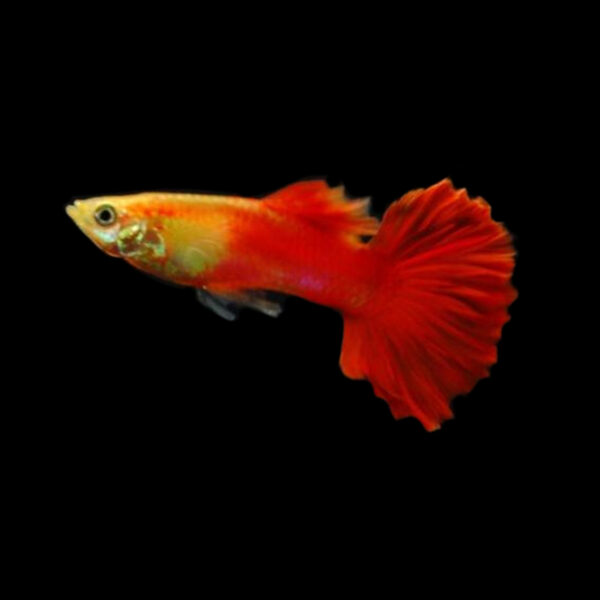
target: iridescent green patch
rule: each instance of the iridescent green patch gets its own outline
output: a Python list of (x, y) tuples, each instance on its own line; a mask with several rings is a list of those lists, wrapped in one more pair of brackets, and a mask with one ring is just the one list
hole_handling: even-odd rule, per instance
[(145, 232), (145, 227), (140, 223), (133, 223), (121, 229), (118, 234), (117, 239), (117, 245), (120, 252), (125, 256), (134, 256), (140, 249)]
[(166, 249), (164, 241), (161, 235), (155, 230), (152, 229), (147, 231), (143, 239), (143, 243), (146, 247), (151, 253), (154, 258), (164, 258), (166, 255)]
[(165, 257), (166, 251), (164, 241), (161, 235), (153, 229), (147, 229), (146, 224), (142, 222), (135, 222), (121, 229), (117, 237), (117, 245), (120, 252), (124, 257), (133, 258), (144, 261), (148, 261)]

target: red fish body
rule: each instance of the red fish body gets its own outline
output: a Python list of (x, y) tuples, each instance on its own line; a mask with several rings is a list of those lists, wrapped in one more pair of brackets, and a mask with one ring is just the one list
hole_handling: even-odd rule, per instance
[[(319, 227), (299, 216), (289, 216), (270, 207), (268, 201), (263, 201), (255, 214), (241, 216), (234, 226), (235, 233), (232, 237), (231, 251), (203, 283), (215, 291), (262, 290), (271, 290), (301, 297), (313, 302), (341, 310), (349, 310), (370, 292), (374, 273), (378, 268), (378, 262), (366, 246), (342, 231)], [(366, 234), (373, 233), (378, 226), (374, 218), (364, 222), (361, 232)]]
[[(396, 418), (415, 416), (431, 431), (452, 416), (450, 401), (457, 395), (467, 393), (496, 361), (496, 346), (516, 293), (510, 282), (515, 260), (509, 233), (491, 218), (489, 205), (482, 199), (471, 200), (464, 190), (456, 191), (448, 179), (430, 188), (411, 192), (390, 206), (381, 224), (368, 214), (368, 201), (346, 199), (341, 188), (329, 188), (323, 180), (294, 184), (262, 200), (175, 194), (145, 194), (115, 198), (100, 198), (77, 203), (67, 209), (80, 228), (102, 249), (153, 275), (198, 289), (201, 301), (227, 318), (232, 304), (247, 305), (274, 316), (280, 311), (264, 292), (292, 294), (338, 310), (344, 318), (344, 336), (340, 365), (347, 377), (370, 380), (377, 396), (386, 400)], [(373, 236), (367, 243), (362, 236)]]

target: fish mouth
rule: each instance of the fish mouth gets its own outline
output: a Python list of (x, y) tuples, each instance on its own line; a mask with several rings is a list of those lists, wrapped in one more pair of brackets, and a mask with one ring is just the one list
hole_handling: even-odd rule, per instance
[(75, 223), (79, 225), (81, 221), (81, 216), (80, 207), (81, 201), (74, 201), (73, 204), (70, 204), (65, 207), (65, 210), (68, 215)]

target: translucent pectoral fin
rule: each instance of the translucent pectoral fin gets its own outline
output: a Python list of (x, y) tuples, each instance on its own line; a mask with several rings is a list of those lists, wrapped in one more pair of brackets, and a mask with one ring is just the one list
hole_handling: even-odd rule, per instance
[(258, 311), (275, 318), (279, 316), (283, 310), (282, 299), (261, 290), (254, 290), (223, 294), (214, 293), (204, 289), (197, 289), (197, 298), (202, 304), (227, 320), (232, 321), (236, 319), (241, 308), (250, 308)]

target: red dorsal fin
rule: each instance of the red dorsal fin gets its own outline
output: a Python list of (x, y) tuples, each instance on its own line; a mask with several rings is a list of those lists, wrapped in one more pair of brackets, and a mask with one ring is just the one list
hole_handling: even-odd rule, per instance
[(280, 213), (298, 217), (309, 222), (316, 227), (353, 238), (362, 235), (373, 235), (378, 231), (379, 223), (377, 219), (368, 215), (370, 199), (359, 199), (351, 200), (345, 194), (343, 186), (330, 188), (324, 180), (312, 180), (292, 184), (266, 197), (264, 201), (270, 208)]

